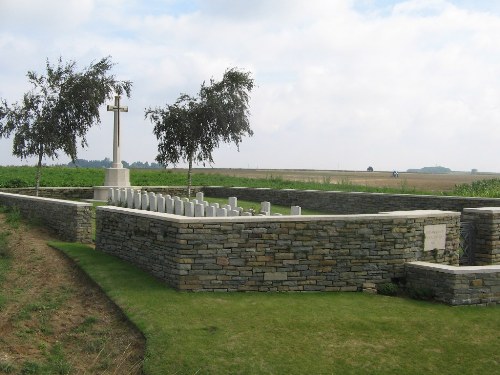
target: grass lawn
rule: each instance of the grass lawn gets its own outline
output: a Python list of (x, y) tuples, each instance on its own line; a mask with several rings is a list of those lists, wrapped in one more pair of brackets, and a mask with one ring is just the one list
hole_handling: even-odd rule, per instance
[(145, 334), (147, 345), (144, 369), (146, 374), (428, 374), (475, 374), (492, 373), (500, 367), (500, 308), (452, 307), (426, 302), (358, 293), (199, 293), (177, 292), (136, 268), (111, 256), (95, 251), (86, 245), (56, 242), (51, 245), (63, 251), (80, 265), (124, 311), (129, 318)]

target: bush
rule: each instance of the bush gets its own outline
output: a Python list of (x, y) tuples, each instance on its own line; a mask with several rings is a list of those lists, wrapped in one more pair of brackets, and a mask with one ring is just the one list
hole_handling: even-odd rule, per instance
[(9, 180), (8, 180), (3, 184), (5, 188), (21, 188), (28, 187), (29, 185), (27, 182), (19, 178), (14, 178)]
[(391, 282), (392, 283), (388, 283), (380, 284), (377, 288), (377, 290), (378, 294), (390, 296), (394, 296), (398, 294), (400, 290), (400, 286), (396, 284)]

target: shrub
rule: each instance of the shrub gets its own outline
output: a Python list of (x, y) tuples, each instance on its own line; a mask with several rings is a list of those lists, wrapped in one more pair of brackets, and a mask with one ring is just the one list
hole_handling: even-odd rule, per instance
[(377, 290), (378, 294), (390, 296), (394, 296), (398, 294), (400, 290), (399, 286), (395, 283), (389, 282), (391, 283), (386, 283), (378, 285)]

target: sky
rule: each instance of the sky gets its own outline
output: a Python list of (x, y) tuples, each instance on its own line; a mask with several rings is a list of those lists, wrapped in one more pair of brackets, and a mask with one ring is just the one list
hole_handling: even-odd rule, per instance
[[(376, 170), (401, 170), (431, 166), (442, 166), (458, 171), (500, 172), (500, 0), (223, 0), (0, 0), (0, 97), (10, 103), (19, 101), (30, 88), (26, 74), (29, 70), (44, 74), (47, 59), (54, 65), (59, 57), (66, 61), (75, 60), (80, 70), (108, 55), (116, 63), (112, 71), (116, 79), (133, 81), (132, 97), (121, 101), (130, 111), (121, 115), (121, 157), (127, 161), (153, 162), (157, 154), (157, 143), (151, 122), (144, 118), (145, 109), (173, 103), (182, 92), (196, 96), (203, 81), (221, 79), (225, 70), (234, 67), (251, 72), (256, 84), (250, 99), (250, 124), (255, 136), (244, 138), (238, 150), (234, 144), (223, 144), (213, 153), (216, 168), (364, 170), (371, 166)], [(113, 114), (102, 105), (100, 124), (96, 124), (87, 134), (88, 148), (78, 150), (78, 157), (90, 160), (112, 158)], [(36, 164), (34, 158), (23, 162), (12, 155), (12, 139), (0, 139), (0, 165)], [(47, 164), (68, 162), (69, 158), (62, 154), (58, 160), (44, 160)]]

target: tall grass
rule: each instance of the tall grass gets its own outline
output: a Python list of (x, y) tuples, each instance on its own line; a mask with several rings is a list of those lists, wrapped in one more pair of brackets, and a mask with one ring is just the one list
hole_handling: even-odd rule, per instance
[(481, 197), (500, 198), (500, 179), (489, 179), (485, 180), (481, 180), (473, 182), (469, 184), (461, 184), (456, 186), (453, 191), (453, 195), (476, 197)]

